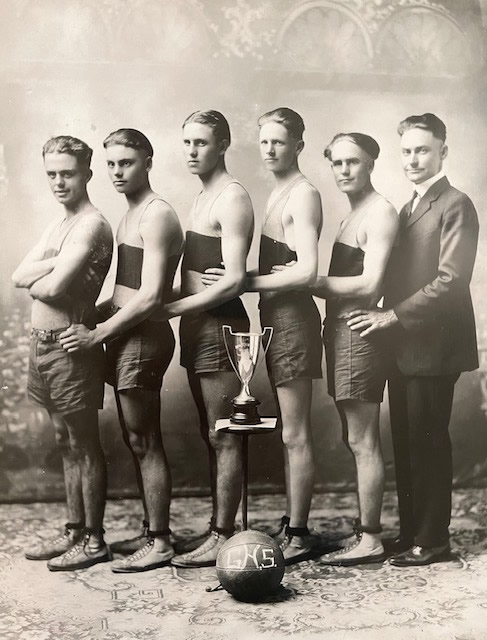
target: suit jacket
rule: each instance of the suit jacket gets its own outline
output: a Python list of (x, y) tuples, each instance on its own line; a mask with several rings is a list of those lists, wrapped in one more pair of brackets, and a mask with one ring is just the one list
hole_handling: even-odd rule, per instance
[(401, 325), (392, 334), (393, 348), (399, 369), (405, 375), (447, 375), (477, 369), (478, 361), (474, 315), (469, 287), (476, 254), (478, 237), (478, 218), (474, 205), (466, 195), (451, 186), (444, 176), (427, 191), (411, 215), (407, 216), (409, 204), (404, 207), (400, 214), (402, 222), (397, 244), (392, 251), (384, 282), (384, 307), (394, 309)]

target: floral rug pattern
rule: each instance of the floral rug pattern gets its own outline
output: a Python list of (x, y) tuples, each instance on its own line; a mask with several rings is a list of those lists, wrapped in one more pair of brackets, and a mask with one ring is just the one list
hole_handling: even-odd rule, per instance
[[(453, 553), (450, 561), (420, 568), (398, 569), (387, 564), (348, 568), (324, 567), (314, 560), (287, 567), (279, 593), (260, 604), (240, 603), (224, 591), (207, 592), (205, 588), (217, 586), (215, 569), (179, 569), (168, 567), (137, 575), (112, 574), (107, 563), (76, 572), (50, 573), (44, 563), (24, 560), (23, 549), (38, 535), (45, 537), (58, 533), (65, 519), (63, 504), (0, 505), (0, 560), (2, 568), (0, 586), (0, 639), (5, 640), (277, 640), (285, 639), (368, 640), (393, 640), (487, 640), (487, 489), (455, 492), (451, 531)], [(330, 537), (349, 532), (355, 513), (355, 497), (350, 494), (315, 495), (310, 521), (310, 527)], [(205, 530), (209, 516), (209, 498), (180, 498), (173, 501), (172, 528), (177, 538)], [(108, 502), (105, 523), (107, 542), (122, 538), (137, 530), (141, 513), (138, 500)], [(284, 496), (250, 497), (249, 518), (251, 527), (267, 531), (274, 529), (284, 511)], [(383, 513), (384, 536), (396, 534), (397, 521), (394, 494), (386, 494)]]

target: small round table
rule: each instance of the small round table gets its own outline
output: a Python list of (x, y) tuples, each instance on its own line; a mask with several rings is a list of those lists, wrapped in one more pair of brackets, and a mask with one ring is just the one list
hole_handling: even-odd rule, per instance
[(242, 530), (248, 530), (248, 439), (250, 435), (259, 434), (272, 433), (276, 429), (277, 417), (261, 417), (262, 423), (255, 425), (242, 425), (234, 424), (228, 419), (221, 419), (216, 421), (215, 427), (216, 431), (222, 431), (241, 436), (242, 440), (241, 444), (242, 446)]

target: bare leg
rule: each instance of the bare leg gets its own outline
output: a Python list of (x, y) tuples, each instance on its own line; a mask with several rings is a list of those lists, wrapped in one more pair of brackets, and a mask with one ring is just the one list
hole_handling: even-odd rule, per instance
[(62, 415), (58, 413), (50, 413), (51, 420), (55, 429), (55, 433), (56, 441), (62, 455), (66, 496), (68, 519), (70, 523), (78, 523), (84, 526), (85, 522), (85, 517), (80, 468), (74, 455), (71, 450), (69, 440), (68, 428)]
[(340, 402), (340, 415), (344, 414), (346, 422), (346, 441), (354, 456), (357, 472), (357, 488), (360, 516), (363, 526), (378, 529), (380, 526), (380, 518), (384, 488), (384, 466), (380, 442), (379, 423), (379, 404), (361, 401), (347, 400)]
[[(151, 531), (162, 531), (169, 529), (169, 514), (171, 494), (171, 480), (170, 471), (162, 441), (160, 426), (160, 392), (137, 388), (119, 392), (121, 410), (128, 435), (131, 449), (137, 458), (142, 480), (143, 490)], [(156, 537), (159, 550), (169, 547), (169, 535)]]
[(379, 422), (379, 404), (354, 400), (343, 400), (336, 403), (342, 422), (343, 438), (346, 445), (352, 453), (356, 464), (358, 504), (361, 523), (356, 538), (342, 550), (325, 555), (320, 561), (326, 565), (351, 565), (369, 562), (381, 562), (384, 558), (384, 550), (380, 537), (380, 519), (384, 487), (384, 467), (380, 443)]
[(216, 420), (229, 416), (231, 399), (239, 392), (239, 383), (234, 374), (229, 372), (220, 372), (216, 374), (200, 374), (201, 389), (207, 413), (207, 419), (209, 427), (209, 441), (215, 453), (217, 474), (216, 479), (216, 502), (217, 506), (216, 521), (216, 526), (222, 529), (229, 530), (233, 528), (241, 493), (241, 476), (242, 468), (240, 439), (234, 435), (214, 431)]
[[(289, 460), (288, 450), (287, 447), (283, 447), (284, 470), (285, 478), (286, 500), (286, 510), (284, 515), (288, 517), (291, 512), (291, 488), (290, 483)], [(281, 439), (282, 437), (282, 417), (277, 390), (271, 374), (269, 370), (269, 378), (272, 391), (275, 401), (277, 416), (277, 421), (276, 428), (281, 431)]]
[(119, 421), (122, 431), (122, 437), (132, 456), (136, 478), (137, 486), (142, 503), (144, 512), (144, 520), (149, 523), (149, 517), (144, 492), (142, 479), (138, 457), (134, 453), (131, 446), (129, 437), (125, 423), (120, 401), (120, 396), (118, 391), (114, 390)]
[(277, 387), (277, 394), (282, 422), (282, 436), (284, 448), (284, 454), (287, 461), (286, 476), (287, 496), (290, 520), (290, 526), (294, 528), (306, 527), (311, 503), (314, 480), (314, 463), (312, 447), (311, 420), (312, 381), (308, 379), (298, 379)]
[(208, 450), (209, 462), (209, 466), (210, 486), (212, 502), (212, 523), (216, 518), (216, 470), (217, 464), (215, 451), (210, 442), (208, 420), (207, 412), (203, 395), (199, 376), (188, 373), (188, 380), (192, 395), (198, 412), (200, 424), (200, 434)]
[(68, 431), (71, 452), (78, 465), (81, 481), (86, 527), (98, 532), (102, 530), (106, 495), (106, 467), (104, 455), (100, 442), (98, 424), (98, 409), (88, 409), (64, 416)]

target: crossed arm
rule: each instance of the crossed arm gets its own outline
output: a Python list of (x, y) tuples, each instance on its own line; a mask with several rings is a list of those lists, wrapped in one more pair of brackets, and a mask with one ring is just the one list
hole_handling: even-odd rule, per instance
[(45, 250), (46, 242), (50, 227), (43, 235), (38, 243), (30, 250), (12, 275), (12, 281), (15, 287), (29, 289), (36, 281), (50, 273), (56, 265), (57, 257), (44, 259), (43, 257)]
[(39, 243), (25, 258), (14, 273), (12, 277), (14, 284), (18, 287), (27, 288), (31, 297), (48, 303), (60, 298), (66, 293), (69, 285), (83, 267), (90, 254), (98, 228), (98, 223), (88, 220), (79, 223), (73, 231), (71, 238), (63, 245), (60, 252), (56, 257), (43, 260), (42, 256), (45, 249), (47, 234), (45, 234)]
[(148, 208), (140, 225), (139, 229), (144, 245), (144, 254), (141, 275), (141, 286), (131, 299), (113, 316), (92, 330), (81, 324), (74, 324), (61, 334), (60, 341), (65, 350), (72, 352), (89, 348), (95, 345), (109, 340), (139, 323), (148, 317), (162, 304), (168, 259), (177, 229), (175, 219), (160, 209), (166, 209), (162, 203), (154, 202)]
[(165, 305), (164, 309), (168, 318), (198, 312), (218, 306), (240, 295), (245, 290), (246, 260), (249, 248), (249, 240), (252, 236), (254, 223), (252, 206), (248, 195), (238, 186), (230, 186), (222, 194), (215, 203), (212, 209), (212, 218), (221, 228), (222, 258), (225, 265), (225, 270), (215, 286), (207, 288), (202, 291), (175, 301)]

